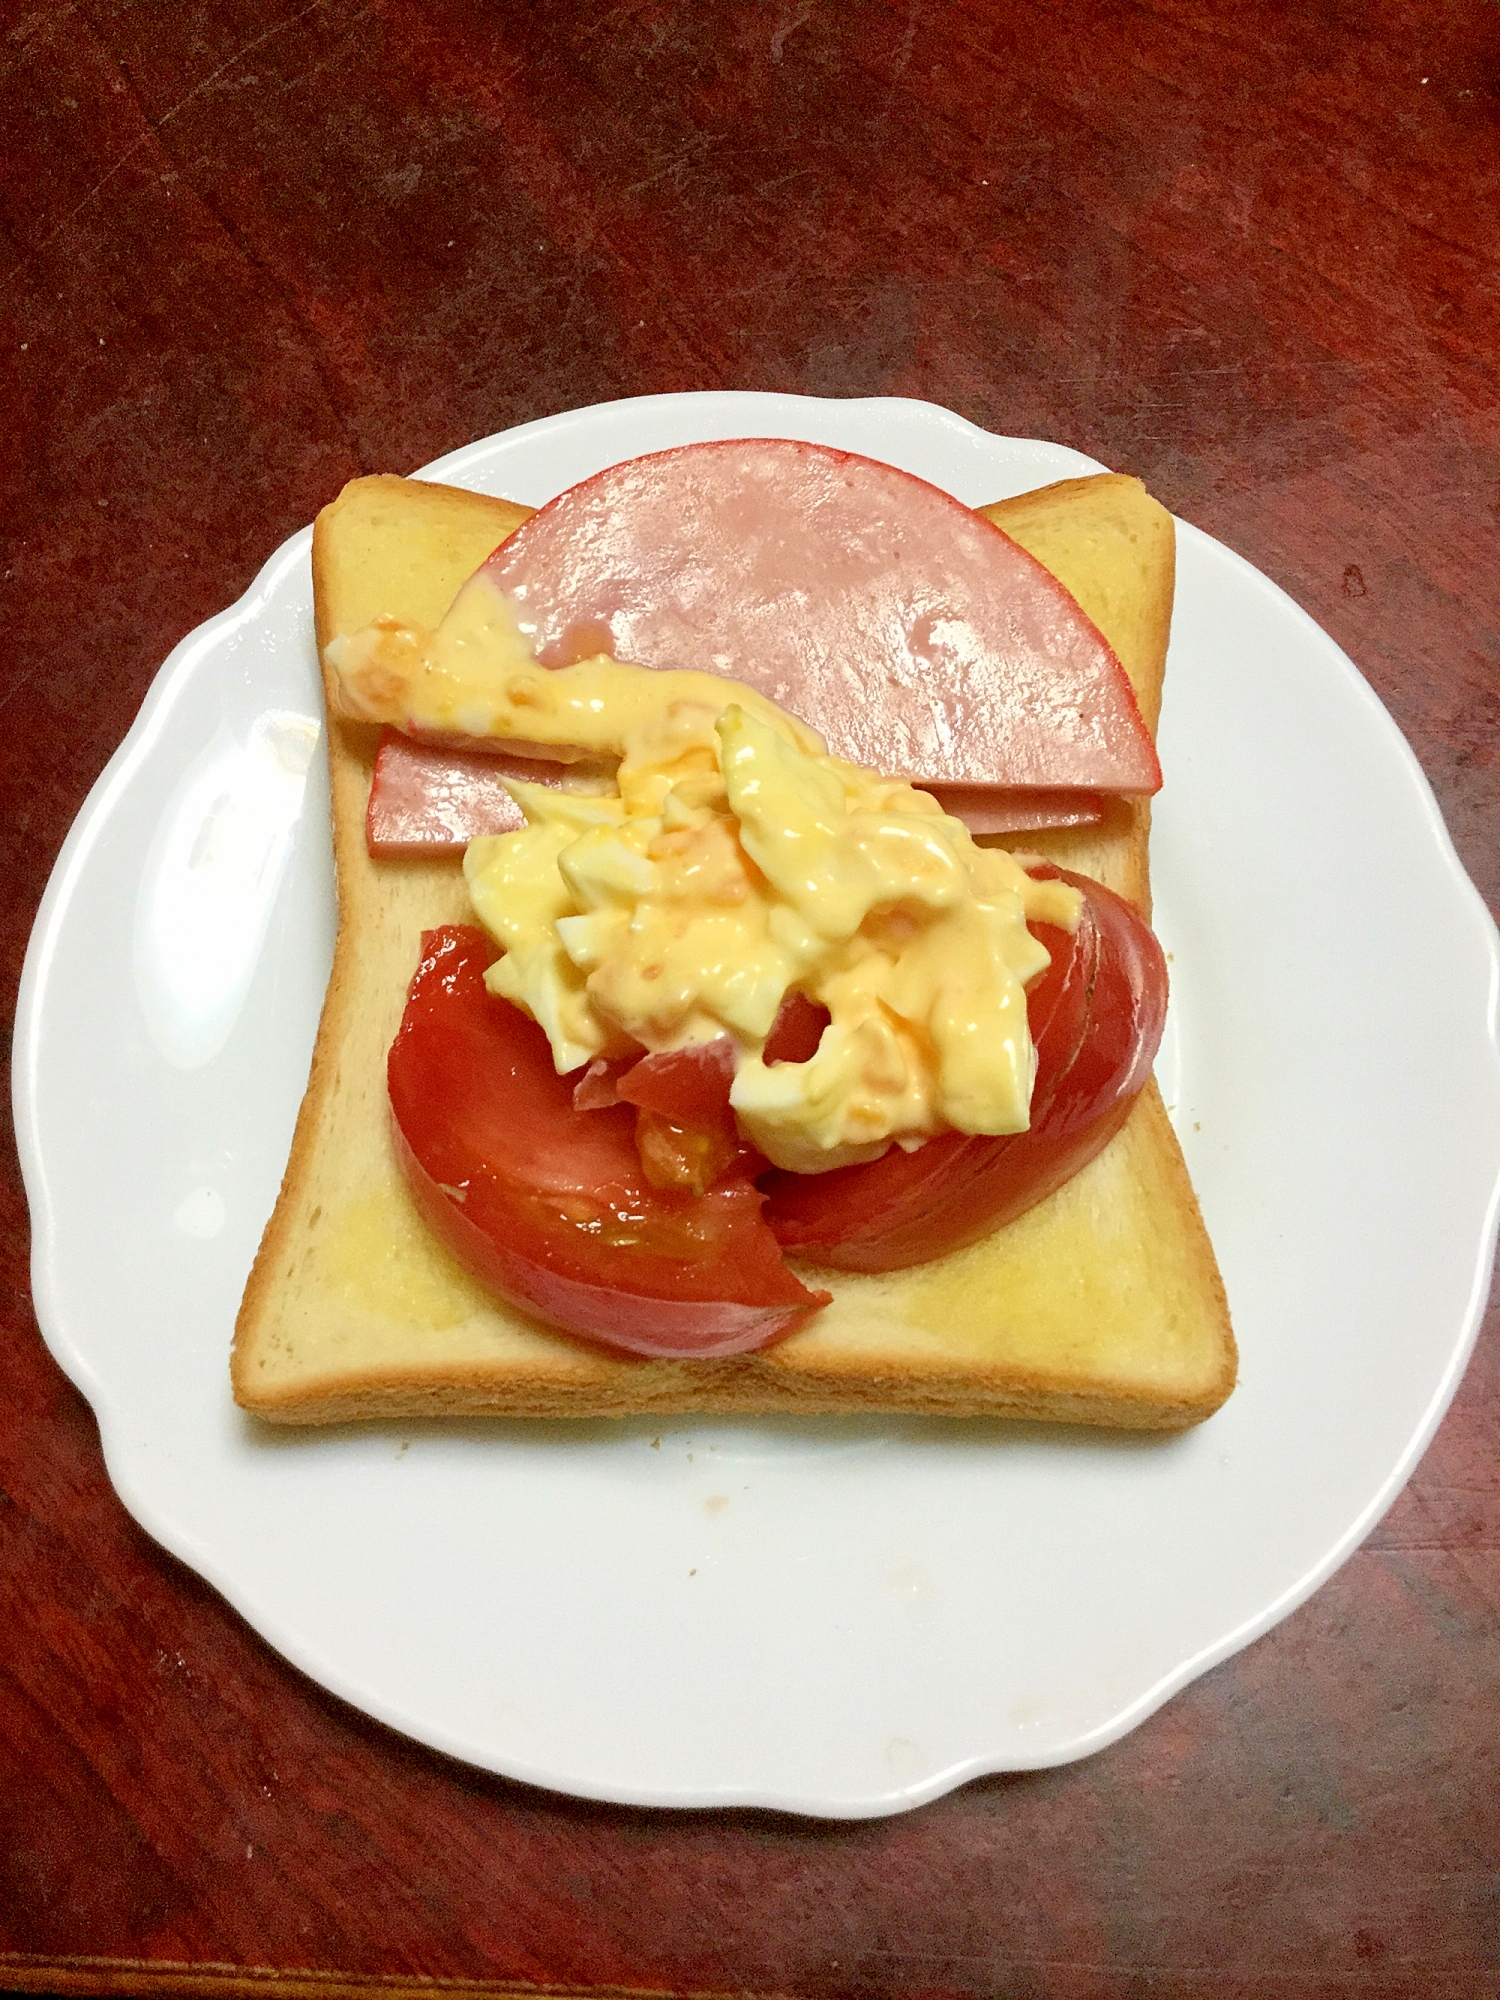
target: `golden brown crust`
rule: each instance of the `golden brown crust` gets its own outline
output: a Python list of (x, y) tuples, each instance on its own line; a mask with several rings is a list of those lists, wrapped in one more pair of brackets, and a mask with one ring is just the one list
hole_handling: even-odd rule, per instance
[[(631, 1360), (549, 1331), (484, 1296), (417, 1222), (390, 1149), (383, 1070), (423, 928), (467, 916), (461, 877), (453, 861), (372, 862), (363, 838), (375, 733), (334, 719), (329, 738), (340, 920), (332, 977), (285, 1179), (240, 1308), (232, 1364), (236, 1400), (265, 1417), (296, 1424), (437, 1414), (593, 1417), (651, 1413), (890, 1412), (1001, 1416), (1138, 1428), (1181, 1429), (1215, 1410), (1233, 1387), (1236, 1356), (1221, 1282), (1175, 1138), (1153, 1084), (1107, 1150), (1053, 1198), (978, 1246), (913, 1270), (875, 1276), (817, 1273), (835, 1301), (789, 1340), (755, 1355), (705, 1362)], [(313, 554), (320, 645), (386, 611), (434, 623), (461, 582), (527, 510), (452, 489), (382, 478), (353, 482), (318, 519)], [(1061, 484), (984, 511), (1065, 581), (1116, 647), (1154, 727), (1171, 603), (1172, 521), (1135, 481), (1108, 475)], [(1027, 843), (1149, 905), (1148, 807), (1119, 804), (1101, 828), (1032, 837)]]

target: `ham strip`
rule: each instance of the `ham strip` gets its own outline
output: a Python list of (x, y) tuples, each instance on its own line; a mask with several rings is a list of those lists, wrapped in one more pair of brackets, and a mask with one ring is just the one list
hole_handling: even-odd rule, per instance
[[(381, 738), (367, 812), (367, 847), (374, 857), (461, 850), (473, 837), (516, 831), (525, 821), (505, 785), (506, 778), (558, 786), (578, 783), (578, 767), (521, 758), (507, 753), (464, 752), (418, 742), (388, 727)], [(1089, 793), (978, 790), (935, 792), (945, 810), (964, 820), (972, 833), (1020, 833), (1096, 823), (1102, 814), (1102, 799)]]
[(963, 820), (971, 834), (1013, 834), (1098, 824), (1103, 817), (1106, 794), (1087, 791), (932, 786), (928, 788), (949, 815)]
[(386, 727), (379, 746), (367, 811), (366, 836), (369, 853), (380, 856), (460, 850), (475, 836), (517, 831), (524, 823), (523, 815), (505, 786), (505, 779), (563, 787), (584, 783), (578, 767), (501, 753), (465, 752), (418, 742)]

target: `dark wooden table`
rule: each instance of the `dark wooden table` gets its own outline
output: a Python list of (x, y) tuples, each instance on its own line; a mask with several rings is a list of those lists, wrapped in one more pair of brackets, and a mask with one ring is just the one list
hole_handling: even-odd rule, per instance
[[(1349, 650), (1416, 747), (1473, 878), (1500, 905), (1500, 7), (1491, 0), (1139, 0), (888, 0), (716, 4), (347, 0), (90, 0), (7, 10), (0, 66), (4, 252), (3, 952), (9, 1004), (33, 912), (64, 832), (174, 641), (243, 590), (268, 552), (356, 472), (409, 469), (467, 440), (555, 410), (640, 392), (727, 387), (927, 397), (993, 430), (1056, 439), (1142, 475), (1167, 504), (1269, 572)], [(1304, 1609), (1107, 1753), (1057, 1772), (979, 1782), (906, 1818), (839, 1826), (740, 1812), (677, 1815), (585, 1805), (479, 1775), (396, 1738), (303, 1681), (134, 1525), (107, 1483), (91, 1413), (42, 1348), (28, 1302), (26, 1210), (9, 1141), (3, 1171), (4, 1395), (0, 1402), (0, 1983), (35, 1991), (343, 1991), (365, 1982), (819, 1996), (1476, 1996), (1500, 1994), (1500, 1370), (1493, 1312), (1460, 1395), (1408, 1491), (1361, 1551)]]

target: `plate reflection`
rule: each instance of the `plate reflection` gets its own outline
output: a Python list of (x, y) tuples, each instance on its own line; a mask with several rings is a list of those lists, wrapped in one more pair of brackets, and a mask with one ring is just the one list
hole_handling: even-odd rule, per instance
[(245, 1000), (290, 852), (320, 725), (310, 716), (275, 709), (259, 715), (241, 737), (223, 727), (189, 768), (170, 799), (152, 843), (136, 903), (133, 956), (136, 992), (153, 1041), (165, 1060), (179, 1070), (195, 1069), (213, 1060), (228, 1040)]

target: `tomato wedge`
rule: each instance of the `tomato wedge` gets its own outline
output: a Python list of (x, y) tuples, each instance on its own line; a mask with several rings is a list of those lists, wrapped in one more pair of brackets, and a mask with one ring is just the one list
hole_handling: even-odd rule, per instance
[(635, 1142), (633, 1108), (624, 1105), (581, 1114), (573, 1109), (573, 1080), (557, 1076), (543, 1031), (511, 1005), (488, 994), (482, 974), (497, 954), (484, 933), (469, 925), (424, 933), (422, 956), (387, 1067), (398, 1157), (419, 1209), (436, 1234), (497, 1294), (550, 1325), (633, 1353), (686, 1358), (720, 1356), (760, 1347), (792, 1330), (829, 1298), (804, 1287), (787, 1267), (761, 1213), (763, 1197), (747, 1178), (725, 1180), (700, 1197), (656, 1188), (646, 1179)]
[(1046, 865), (1031, 873), (1070, 882), (1084, 893), (1084, 910), (1076, 935), (1037, 925), (1053, 961), (1028, 994), (1028, 1014), (1038, 1062), (1028, 1131), (998, 1138), (943, 1134), (909, 1154), (894, 1146), (877, 1161), (812, 1177), (777, 1171), (763, 1177), (769, 1225), (787, 1252), (835, 1268), (877, 1272), (908, 1267), (973, 1243), (1044, 1199), (1086, 1164), (1119, 1129), (1149, 1075), (1164, 1025), (1167, 990), (1166, 962), (1155, 936), (1132, 906), (1091, 880)]

